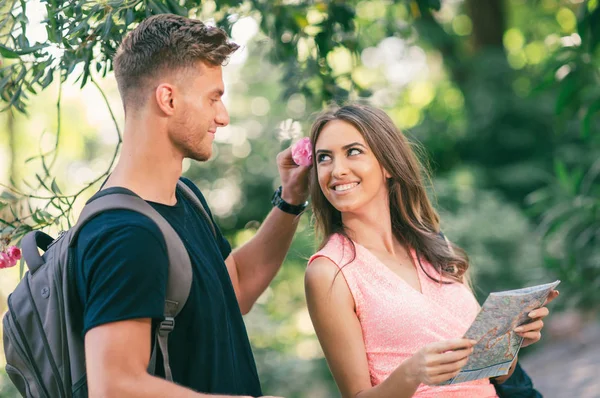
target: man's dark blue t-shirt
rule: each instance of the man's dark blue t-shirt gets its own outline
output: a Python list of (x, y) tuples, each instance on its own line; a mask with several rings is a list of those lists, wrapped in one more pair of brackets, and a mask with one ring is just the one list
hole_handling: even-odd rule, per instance
[[(255, 364), (244, 323), (224, 260), (231, 254), (231, 248), (217, 227), (217, 240), (205, 219), (181, 193), (176, 192), (177, 204), (172, 206), (149, 202), (170, 224), (182, 239), (192, 261), (193, 279), (189, 298), (175, 321), (175, 328), (169, 337), (169, 352), (173, 378), (176, 383), (200, 392), (222, 394), (262, 396)], [(169, 263), (164, 238), (157, 226), (149, 219), (139, 213), (123, 210), (111, 210), (103, 213), (91, 220), (82, 229), (77, 240), (75, 276), (78, 294), (83, 307), (83, 333), (105, 323), (138, 318), (152, 318), (154, 327), (163, 319)], [(194, 191), (207, 208), (205, 198), (190, 180), (183, 179)], [(157, 361), (157, 375), (163, 375), (160, 352)], [(121, 188), (108, 188), (115, 191)]]

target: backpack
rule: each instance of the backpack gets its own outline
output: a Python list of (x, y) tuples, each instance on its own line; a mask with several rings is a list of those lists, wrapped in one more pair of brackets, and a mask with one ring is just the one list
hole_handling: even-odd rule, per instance
[[(182, 240), (171, 226), (155, 209), (134, 193), (107, 193), (101, 190), (87, 202), (76, 224), (56, 239), (40, 231), (33, 231), (24, 236), (21, 243), (22, 251), (28, 270), (8, 299), (8, 310), (3, 319), (4, 345), (6, 360), (6, 373), (23, 397), (60, 398), (82, 398), (88, 396), (85, 363), (84, 341), (81, 332), (81, 306), (76, 292), (73, 273), (74, 259), (73, 251), (77, 237), (83, 225), (97, 215), (107, 210), (124, 209), (138, 212), (146, 216), (156, 223), (165, 239), (169, 262), (168, 279), (164, 315), (164, 319), (156, 329), (148, 372), (154, 374), (158, 348), (161, 352), (166, 380), (172, 381), (168, 350), (168, 337), (175, 325), (175, 318), (184, 306), (191, 288), (192, 270), (190, 259)], [(215, 227), (205, 208), (192, 190), (181, 179), (176, 186), (207, 220), (216, 238)], [(45, 252), (41, 257), (37, 248)]]

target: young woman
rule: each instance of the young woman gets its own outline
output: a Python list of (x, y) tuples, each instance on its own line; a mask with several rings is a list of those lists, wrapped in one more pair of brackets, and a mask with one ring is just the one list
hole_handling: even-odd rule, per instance
[[(383, 111), (362, 105), (350, 105), (328, 110), (318, 117), (311, 130), (310, 140), (313, 148), (311, 193), (317, 231), (322, 239), (320, 249), (309, 261), (305, 281), (308, 306), (315, 329), (334, 377), (343, 397), (356, 398), (379, 397), (497, 397), (494, 385), (487, 379), (446, 386), (434, 386), (455, 376), (466, 363), (475, 342), (461, 338), (477, 315), (479, 306), (466, 282), (468, 260), (463, 251), (443, 238), (440, 233), (439, 218), (427, 197), (422, 170), (408, 142)], [(538, 341), (548, 309), (544, 307), (530, 312), (531, 322), (514, 330), (524, 337), (524, 347)], [(553, 290), (548, 302), (559, 293)]]

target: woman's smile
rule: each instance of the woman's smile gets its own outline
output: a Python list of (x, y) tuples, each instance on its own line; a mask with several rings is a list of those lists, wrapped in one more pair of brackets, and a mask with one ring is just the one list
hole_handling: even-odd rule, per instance
[(336, 183), (331, 186), (331, 188), (337, 196), (338, 195), (342, 195), (347, 194), (354, 190), (360, 183), (358, 182), (352, 182), (350, 183)]

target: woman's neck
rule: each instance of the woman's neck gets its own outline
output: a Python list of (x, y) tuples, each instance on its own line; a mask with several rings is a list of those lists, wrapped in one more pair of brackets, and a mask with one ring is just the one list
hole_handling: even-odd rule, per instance
[(382, 251), (390, 254), (395, 255), (398, 246), (398, 242), (393, 232), (389, 207), (388, 203), (384, 206), (373, 204), (363, 207), (360, 212), (342, 213), (342, 222), (349, 237), (356, 242), (368, 249), (376, 251)]

